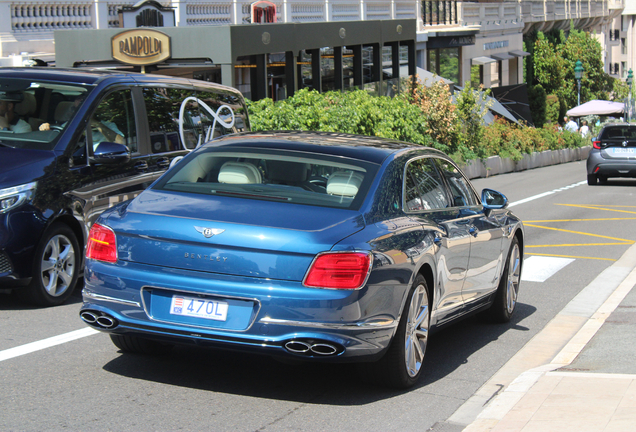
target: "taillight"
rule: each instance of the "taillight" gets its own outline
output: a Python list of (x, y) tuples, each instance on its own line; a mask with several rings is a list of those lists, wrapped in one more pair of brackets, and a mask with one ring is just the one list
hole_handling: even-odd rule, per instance
[(94, 223), (89, 232), (86, 254), (86, 258), (89, 259), (113, 263), (117, 263), (117, 256), (116, 237), (113, 230), (97, 223)]
[(325, 253), (317, 256), (310, 268), (303, 283), (305, 286), (312, 287), (336, 289), (358, 289), (363, 287), (367, 279), (372, 262), (372, 255), (369, 253), (354, 253), (346, 252), (344, 253)]
[(601, 141), (593, 141), (592, 144), (593, 144), (593, 148), (596, 149), (601, 149)]

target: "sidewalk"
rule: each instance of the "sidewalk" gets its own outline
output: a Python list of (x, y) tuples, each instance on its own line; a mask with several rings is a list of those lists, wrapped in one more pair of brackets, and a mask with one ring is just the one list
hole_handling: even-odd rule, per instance
[[(636, 282), (636, 268), (632, 266), (632, 271), (618, 285), (604, 302), (585, 322), (559, 353), (547, 364), (523, 372), (502, 392), (492, 399), (474, 421), (465, 428), (463, 432), (586, 432), (621, 432), (636, 431), (636, 290), (632, 290)], [(542, 340), (549, 340), (550, 334), (543, 336)], [(585, 295), (579, 300), (586, 300)], [(553, 326), (556, 331), (560, 326)]]

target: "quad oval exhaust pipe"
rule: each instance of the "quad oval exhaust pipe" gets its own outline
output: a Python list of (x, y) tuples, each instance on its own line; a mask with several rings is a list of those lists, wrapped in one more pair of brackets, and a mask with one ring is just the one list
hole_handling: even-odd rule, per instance
[(300, 340), (292, 340), (285, 343), (284, 346), (286, 350), (292, 353), (310, 356), (314, 355), (321, 356), (329, 356), (338, 354), (344, 351), (344, 348), (336, 346), (336, 345), (326, 341)]
[(118, 321), (113, 317), (105, 313), (91, 310), (81, 311), (80, 316), (83, 321), (92, 326), (107, 329), (112, 329), (118, 325)]

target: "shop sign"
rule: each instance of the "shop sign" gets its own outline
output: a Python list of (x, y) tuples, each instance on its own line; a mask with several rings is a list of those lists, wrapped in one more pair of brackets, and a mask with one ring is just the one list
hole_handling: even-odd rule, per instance
[(271, 2), (263, 0), (264, 1), (258, 1), (251, 4), (251, 23), (277, 23), (277, 9), (275, 4)]
[(155, 30), (147, 29), (135, 29), (133, 30), (125, 31), (114, 36), (111, 41), (113, 59), (132, 65), (150, 65), (162, 62), (171, 57), (170, 37), (164, 33)]
[(466, 35), (464, 36), (449, 36), (429, 38), (427, 45), (427, 49), (434, 48), (447, 48), (464, 46), (473, 45), (475, 44), (475, 35)]
[(502, 48), (506, 48), (510, 45), (508, 40), (503, 40), (505, 41), (499, 41), (486, 43), (482, 46), (484, 50), (489, 50)]

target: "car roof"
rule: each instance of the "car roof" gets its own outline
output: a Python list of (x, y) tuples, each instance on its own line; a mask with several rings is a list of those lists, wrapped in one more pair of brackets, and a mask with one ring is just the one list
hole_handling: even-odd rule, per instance
[(31, 79), (46, 79), (58, 81), (77, 82), (81, 81), (86, 84), (92, 84), (106, 77), (128, 77), (137, 74), (118, 71), (102, 70), (69, 69), (46, 67), (4, 67), (0, 69), (0, 77), (9, 77)]
[(219, 88), (238, 93), (236, 89), (219, 84), (191, 79), (153, 74), (145, 74), (113, 70), (82, 68), (27, 67), (0, 67), (0, 78), (16, 78), (53, 81), (75, 83), (80, 83), (90, 85), (95, 85), (104, 80), (120, 80), (124, 81), (153, 82), (163, 83), (170, 82), (185, 82), (193, 84)]
[(225, 136), (214, 140), (206, 144), (206, 147), (246, 147), (301, 151), (334, 155), (353, 158), (379, 164), (383, 162), (389, 155), (407, 151), (416, 150), (433, 155), (444, 155), (439, 151), (432, 148), (400, 141), (376, 137), (330, 132), (298, 131), (271, 131), (263, 132), (253, 131)]

